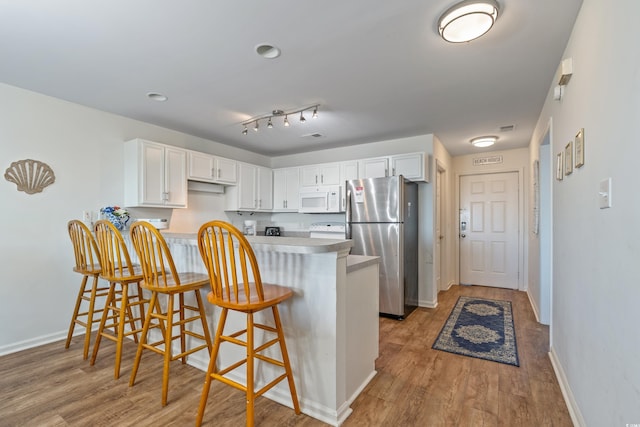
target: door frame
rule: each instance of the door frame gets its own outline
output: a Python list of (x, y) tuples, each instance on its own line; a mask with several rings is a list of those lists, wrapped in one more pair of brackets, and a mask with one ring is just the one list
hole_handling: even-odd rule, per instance
[(455, 234), (457, 237), (455, 240), (455, 275), (456, 283), (460, 284), (460, 244), (459, 231), (460, 223), (459, 219), (460, 207), (460, 178), (463, 176), (474, 176), (490, 174), (515, 172), (518, 176), (518, 229), (517, 233), (518, 243), (518, 269), (517, 290), (521, 291), (525, 290), (525, 278), (528, 274), (525, 261), (526, 257), (524, 233), (525, 227), (525, 206), (524, 187), (525, 167), (516, 168), (507, 167), (505, 168), (492, 168), (484, 170), (481, 172), (464, 172), (455, 174), (455, 191), (454, 210), (453, 214), (455, 217)]

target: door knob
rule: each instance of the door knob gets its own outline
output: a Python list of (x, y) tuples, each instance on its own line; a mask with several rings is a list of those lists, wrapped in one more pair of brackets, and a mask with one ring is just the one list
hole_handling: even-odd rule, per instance
[(465, 238), (466, 236), (466, 234), (460, 234), (461, 239), (462, 238)]

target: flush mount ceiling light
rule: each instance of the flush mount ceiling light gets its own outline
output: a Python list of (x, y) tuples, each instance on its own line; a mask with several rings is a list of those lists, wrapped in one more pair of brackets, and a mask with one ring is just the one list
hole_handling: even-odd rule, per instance
[(293, 110), (287, 111), (277, 109), (272, 111), (271, 114), (267, 114), (255, 117), (240, 124), (243, 126), (242, 134), (247, 136), (247, 127), (252, 124), (254, 132), (258, 132), (259, 128), (259, 122), (263, 120), (267, 121), (267, 128), (270, 129), (274, 127), (273, 119), (276, 118), (283, 117), (283, 124), (285, 127), (289, 127), (290, 123), (287, 116), (300, 113), (300, 122), (305, 124), (306, 120), (303, 113), (307, 111), (312, 111), (312, 118), (318, 118), (318, 112), (319, 104), (315, 104), (310, 106)]
[(481, 148), (488, 147), (494, 145), (498, 138), (499, 137), (493, 136), (481, 136), (483, 137), (479, 137), (471, 139), (471, 144), (476, 147)]
[(497, 18), (499, 9), (497, 1), (491, 0), (468, 0), (459, 3), (448, 9), (440, 18), (438, 22), (438, 31), (442, 38), (448, 42), (457, 43), (467, 42), (475, 39), (483, 35), (490, 30)]

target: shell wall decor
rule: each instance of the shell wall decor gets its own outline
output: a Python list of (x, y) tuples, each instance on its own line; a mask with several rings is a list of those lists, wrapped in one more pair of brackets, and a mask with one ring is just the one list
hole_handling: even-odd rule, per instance
[(45, 163), (31, 159), (26, 159), (11, 163), (10, 167), (6, 170), (4, 176), (7, 181), (15, 183), (18, 191), (23, 191), (30, 195), (44, 191), (42, 190), (55, 182), (55, 175), (52, 169)]

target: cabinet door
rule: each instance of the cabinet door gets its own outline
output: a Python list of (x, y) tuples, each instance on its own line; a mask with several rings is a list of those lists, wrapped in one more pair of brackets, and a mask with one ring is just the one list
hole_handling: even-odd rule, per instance
[(165, 147), (165, 185), (164, 204), (168, 207), (187, 207), (187, 159), (186, 152), (180, 149), (169, 147)]
[(286, 209), (287, 195), (287, 169), (278, 169), (273, 171), (273, 206), (274, 210), (282, 210)]
[(316, 165), (309, 165), (301, 167), (300, 177), (302, 186), (315, 186), (320, 184), (319, 177), (320, 179), (320, 168)]
[[(289, 210), (297, 211), (299, 207), (300, 178), (299, 168), (290, 168), (286, 170), (286, 208)], [(274, 182), (274, 192), (276, 187)]]
[(218, 157), (216, 157), (215, 162), (214, 168), (215, 174), (215, 181), (221, 183), (229, 184), (233, 184), (237, 183), (237, 162), (234, 160)]
[(341, 202), (340, 211), (342, 212), (346, 211), (346, 186), (345, 184), (347, 180), (357, 179), (359, 178), (358, 171), (358, 161), (350, 161), (346, 162), (342, 162), (340, 170), (340, 182), (342, 189)]
[(137, 166), (141, 168), (140, 196), (139, 205), (155, 205), (160, 206), (164, 205), (165, 181), (164, 166), (164, 147), (161, 145), (143, 142), (140, 147), (140, 158)]
[(340, 185), (340, 163), (335, 163), (333, 164), (328, 164), (320, 165), (320, 176), (319, 180), (321, 185)]
[(255, 172), (256, 181), (255, 185), (257, 202), (257, 209), (262, 210), (271, 210), (273, 207), (273, 178), (271, 169), (262, 167), (256, 167), (256, 174)]
[(406, 178), (412, 180), (425, 180), (424, 175), (425, 170), (424, 157), (424, 153), (412, 153), (410, 154), (391, 156), (392, 170), (392, 175), (402, 175)]
[(189, 173), (188, 174), (189, 179), (208, 182), (213, 182), (214, 178), (215, 160), (214, 156), (203, 153), (194, 152), (190, 151), (188, 154)]
[(360, 178), (371, 178), (384, 177), (388, 176), (388, 158), (384, 157), (385, 158), (380, 158), (364, 159), (359, 162), (359, 170)]
[(237, 209), (247, 209), (252, 210), (257, 208), (257, 198), (255, 185), (256, 181), (255, 177), (257, 166), (241, 163), (238, 166), (238, 204)]

